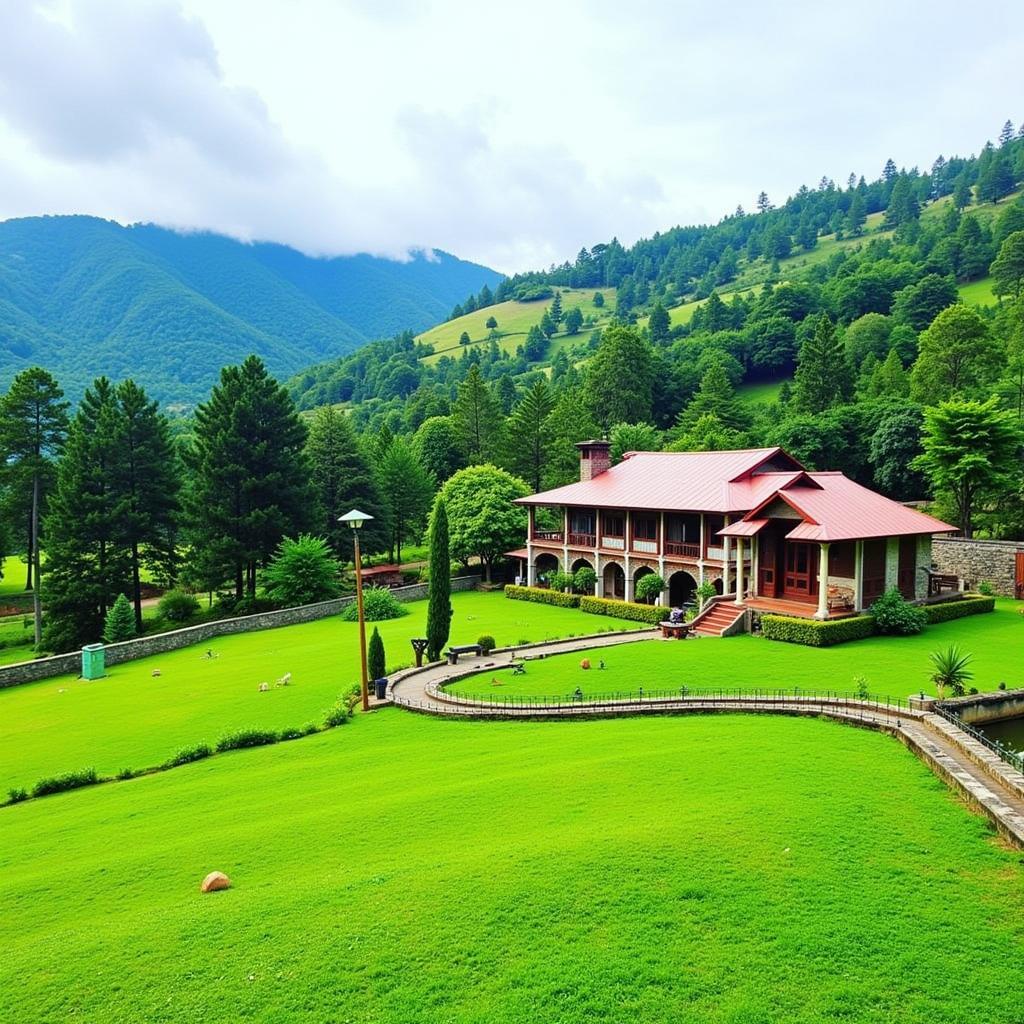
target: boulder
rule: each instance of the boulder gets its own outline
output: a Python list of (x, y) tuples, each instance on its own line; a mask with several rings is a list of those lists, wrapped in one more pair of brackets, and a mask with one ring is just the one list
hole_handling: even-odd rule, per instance
[(219, 871), (213, 871), (206, 876), (201, 884), (201, 892), (206, 893), (229, 889), (232, 881), (223, 873)]

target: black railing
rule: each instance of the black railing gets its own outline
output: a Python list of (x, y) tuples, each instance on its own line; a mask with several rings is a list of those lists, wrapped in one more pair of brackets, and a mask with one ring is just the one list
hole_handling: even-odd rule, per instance
[(986, 747), (1018, 771), (1024, 773), (1024, 755), (1008, 748), (997, 740), (993, 740), (978, 728), (965, 722), (954, 712), (945, 707), (941, 702), (937, 702), (932, 706), (932, 710), (966, 733), (972, 738)]

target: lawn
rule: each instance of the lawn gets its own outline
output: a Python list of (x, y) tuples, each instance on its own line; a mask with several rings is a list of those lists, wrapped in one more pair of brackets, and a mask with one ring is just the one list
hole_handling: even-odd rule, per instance
[(994, 278), (989, 276), (979, 280), (958, 286), (959, 296), (964, 303), (979, 306), (994, 305), (999, 301), (993, 293)]
[[(139, 769), (159, 764), (184, 747), (203, 741), (214, 743), (227, 732), (249, 727), (279, 729), (321, 720), (325, 711), (359, 676), (358, 626), (335, 617), (306, 624), (220, 638), (197, 646), (112, 667), (104, 681), (86, 682), (69, 675), (0, 690), (0, 795), (14, 785), (29, 787), (41, 777), (92, 766), (103, 775), (128, 767)], [(493, 635), (499, 646), (636, 626), (631, 623), (545, 605), (509, 601), (498, 592), (454, 593), (451, 639), (454, 643), (474, 642), (481, 634)], [(426, 602), (410, 603), (411, 615), (378, 624), (386, 649), (389, 668), (408, 665), (413, 659), (409, 638), (424, 635)], [(279, 680), (286, 672), (292, 675), (291, 685), (259, 692), (259, 683)], [(216, 655), (212, 660), (203, 656), (208, 648)]]
[(736, 390), (737, 397), (741, 403), (747, 406), (752, 406), (760, 404), (768, 404), (777, 401), (784, 382), (783, 380), (773, 380), (771, 381), (760, 381), (741, 384)]
[[(490, 1024), (674, 1021), (707, 1024), (806, 1024), (827, 1020), (905, 1024), (1017, 1024), (1023, 1002), (1024, 867), (922, 764), (889, 737), (824, 721), (735, 717), (484, 723), (432, 719), (391, 709), (325, 734), (272, 748), (230, 754), (164, 774), (0, 809), (0, 1020), (16, 1022), (83, 1020), (92, 1024), (235, 1021)], [(225, 870), (235, 885), (227, 892), (202, 896), (198, 882), (212, 869)]]
[(995, 690), (1002, 680), (1011, 688), (1024, 686), (1024, 617), (1017, 612), (1024, 604), (1006, 599), (997, 602), (997, 611), (927, 627), (923, 633), (909, 637), (876, 637), (826, 648), (809, 648), (746, 635), (729, 638), (702, 638), (684, 641), (652, 641), (600, 652), (605, 667), (582, 670), (579, 655), (564, 655), (528, 664), (526, 675), (513, 677), (507, 672), (467, 678), (451, 688), (456, 692), (499, 697), (525, 695), (567, 696), (580, 687), (585, 695), (656, 689), (734, 687), (800, 687), (806, 689), (856, 690), (855, 678), (864, 676), (872, 693), (905, 698), (916, 691), (935, 692), (930, 680), (930, 652), (954, 643), (973, 655), (974, 684), (981, 690)]

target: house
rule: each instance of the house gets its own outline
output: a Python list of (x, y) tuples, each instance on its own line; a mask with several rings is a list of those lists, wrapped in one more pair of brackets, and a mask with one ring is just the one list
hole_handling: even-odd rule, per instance
[(612, 467), (609, 441), (593, 440), (580, 442), (580, 482), (519, 499), (530, 511), (526, 548), (508, 554), (520, 559), (528, 584), (535, 585), (558, 568), (571, 572), (588, 565), (597, 573), (597, 594), (632, 600), (636, 581), (654, 571), (667, 583), (660, 602), (677, 606), (691, 601), (697, 585), (707, 581), (739, 607), (821, 618), (852, 614), (867, 607), (885, 590), (896, 585), (907, 599), (925, 600), (932, 594), (932, 535), (955, 532), (955, 528), (861, 486), (839, 472), (812, 472), (780, 448), (684, 453), (634, 452)]

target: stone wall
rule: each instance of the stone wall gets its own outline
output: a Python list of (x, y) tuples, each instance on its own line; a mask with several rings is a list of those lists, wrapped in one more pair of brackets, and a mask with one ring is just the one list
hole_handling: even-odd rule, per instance
[(948, 699), (942, 702), (944, 707), (953, 712), (965, 723), (976, 725), (987, 722), (1024, 717), (1024, 689), (993, 692)]
[[(220, 636), (281, 627), (313, 621), (337, 614), (354, 601), (354, 595), (328, 601), (236, 618), (221, 619), (116, 644), (107, 645), (105, 649), (106, 666), (113, 665), (198, 644)], [(81, 666), (80, 651), (0, 667), (0, 688), (21, 684), (73, 672), (77, 674)], [(423, 600), (427, 595), (427, 583), (392, 589), (392, 593), (403, 602)], [(451, 582), (452, 592), (472, 590), (481, 582), (478, 576), (454, 577)]]
[(1005, 596), (1013, 596), (1015, 580), (1015, 553), (1024, 550), (1024, 542), (968, 539), (956, 537), (935, 536), (932, 546), (932, 557), (937, 571), (958, 576), (965, 581), (967, 589), (973, 589), (982, 581), (990, 583), (995, 593)]

